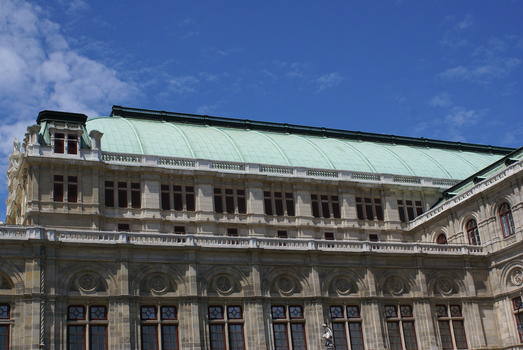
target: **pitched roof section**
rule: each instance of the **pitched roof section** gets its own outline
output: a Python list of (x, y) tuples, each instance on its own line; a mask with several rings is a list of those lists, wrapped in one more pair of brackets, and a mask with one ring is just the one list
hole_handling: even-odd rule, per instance
[(111, 152), (145, 154), (185, 158), (215, 160), (261, 164), (390, 174), (450, 179), (464, 179), (511, 152), (514, 149), (416, 138), (403, 137), (283, 124), (215, 117), (126, 108), (114, 106), (110, 117), (93, 118), (87, 121), (87, 131), (98, 130), (104, 133), (101, 150)]

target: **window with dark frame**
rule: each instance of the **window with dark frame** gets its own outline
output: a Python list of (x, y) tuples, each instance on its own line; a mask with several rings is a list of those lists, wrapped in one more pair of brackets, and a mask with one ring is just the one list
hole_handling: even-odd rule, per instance
[(385, 305), (385, 315), (390, 350), (417, 350), (417, 342), (414, 322), (414, 318), (411, 305), (402, 304), (398, 305)]
[(293, 193), (289, 192), (271, 191), (264, 191), (264, 210), (266, 215), (287, 216), (295, 216), (295, 212), (294, 197)]
[(379, 237), (378, 234), (369, 234), (369, 241), (373, 242), (377, 242), (379, 241)]
[(245, 190), (241, 189), (227, 188), (214, 188), (214, 208), (216, 213), (239, 214), (246, 214), (246, 199)]
[(186, 233), (185, 226), (174, 226), (174, 233), (177, 234), (184, 234)]
[(504, 239), (505, 238), (511, 236), (515, 234), (515, 228), (512, 214), (511, 209), (508, 203), (503, 203), (499, 208), (499, 216), (501, 224)]
[(438, 325), (442, 348), (444, 350), (468, 349), (465, 332), (464, 321), (460, 305), (436, 305), (436, 313), (438, 320)]
[(480, 245), (481, 243), (480, 239), (479, 232), (476, 220), (472, 219), (471, 219), (467, 221), (466, 226), (466, 230), (469, 243), (469, 244), (474, 245)]
[(54, 175), (53, 178), (54, 182), (53, 189), (53, 200), (56, 202), (63, 202), (64, 196), (64, 176), (62, 175)]
[(11, 310), (9, 304), (0, 304), (0, 349), (4, 350), (9, 350), (10, 338), (10, 328)]
[(108, 349), (107, 307), (102, 305), (72, 305), (68, 307), (67, 322), (67, 343), (68, 349), (98, 349), (103, 350)]
[(238, 236), (238, 232), (237, 228), (227, 228), (227, 236), (233, 237), (237, 237)]
[(175, 185), (163, 184), (162, 183), (161, 188), (160, 202), (161, 200), (160, 207), (164, 210), (169, 210), (173, 209), (177, 211), (195, 211), (195, 193), (194, 186)]
[(67, 153), (70, 154), (78, 154), (78, 136), (73, 134), (68, 134), (67, 137)]
[(383, 212), (383, 207), (380, 198), (360, 197), (356, 197), (356, 204), (357, 218), (360, 220), (376, 220), (383, 221), (384, 217)]
[(305, 332), (305, 320), (303, 312), (303, 306), (299, 305), (273, 305), (271, 308), (271, 314), (273, 326), (273, 331), (275, 350), (307, 350)]
[(53, 175), (53, 202), (64, 202), (65, 197), (68, 203), (78, 203), (78, 176)]
[(339, 196), (335, 195), (311, 194), (311, 203), (312, 215), (317, 218), (321, 217), (326, 218), (341, 218), (340, 208), (339, 201)]
[(445, 234), (443, 233), (442, 233), (438, 235), (436, 239), (436, 243), (439, 244), (447, 244), (447, 238)]
[(401, 222), (407, 222), (414, 219), (419, 215), (423, 214), (423, 206), (421, 201), (403, 200), (397, 200), (398, 209), (399, 217)]
[(362, 329), (362, 318), (361, 318), (359, 306), (355, 305), (349, 305), (345, 306), (341, 305), (330, 306), (330, 314), (332, 322), (332, 328), (335, 347), (336, 349), (359, 350), (364, 350), (364, 345)]
[(211, 350), (241, 350), (245, 349), (244, 332), (244, 323), (242, 306), (237, 305), (212, 305), (208, 307), (208, 312), (210, 343)]
[(118, 208), (126, 208), (141, 209), (141, 186), (139, 182), (113, 181), (104, 181), (104, 202), (106, 207), (115, 207), (115, 204), (117, 204)]
[(335, 240), (335, 237), (333, 232), (324, 232), (324, 239), (327, 240)]
[(176, 306), (170, 305), (163, 305), (159, 306), (155, 305), (143, 305), (140, 309), (141, 350), (157, 349), (168, 350), (179, 350), (177, 307)]
[(523, 301), (521, 296), (519, 296), (512, 299), (513, 313), (515, 317), (516, 325), (519, 337), (520, 343), (523, 343)]
[(130, 225), (128, 224), (119, 223), (117, 226), (117, 231), (120, 232), (130, 232)]
[(63, 154), (65, 151), (65, 134), (63, 133), (54, 133), (54, 153), (58, 153)]

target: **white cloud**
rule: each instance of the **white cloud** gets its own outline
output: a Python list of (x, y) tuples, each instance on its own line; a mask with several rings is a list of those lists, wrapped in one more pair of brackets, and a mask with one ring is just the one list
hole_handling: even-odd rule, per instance
[(453, 107), (448, 114), (444, 118), (444, 122), (451, 127), (459, 128), (463, 126), (470, 126), (476, 124), (480, 119), (480, 113), (477, 111), (460, 107)]
[(448, 93), (444, 92), (440, 94), (431, 98), (430, 103), (431, 106), (436, 107), (448, 107), (452, 105), (453, 104)]
[[(63, 110), (73, 112), (84, 113), (91, 117), (107, 113), (112, 104), (119, 104), (137, 93), (138, 89), (133, 83), (126, 82), (119, 78), (115, 70), (95, 60), (81, 55), (68, 44), (69, 40), (61, 31), (60, 25), (45, 18), (45, 12), (37, 6), (22, 0), (0, 0), (0, 172), (5, 173), (7, 163), (7, 156), (12, 150), (12, 143), (14, 138), (22, 139), (27, 126), (34, 124), (39, 111), (46, 109)], [(89, 5), (81, 0), (76, 0), (67, 4), (69, 10), (79, 10)], [(0, 178), (0, 188), (5, 188), (5, 177)]]
[(317, 92), (320, 92), (326, 89), (334, 87), (340, 84), (343, 79), (343, 78), (339, 73), (335, 72), (331, 73), (320, 76), (317, 80), (318, 86)]

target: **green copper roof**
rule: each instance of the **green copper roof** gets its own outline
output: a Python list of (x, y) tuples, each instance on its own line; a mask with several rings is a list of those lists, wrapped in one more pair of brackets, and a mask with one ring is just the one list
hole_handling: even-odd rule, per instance
[(96, 130), (103, 132), (102, 151), (129, 153), (262, 164), (378, 173), (451, 179), (463, 179), (496, 161), (512, 150), (504, 148), (363, 133), (241, 120), (131, 109), (114, 106), (112, 116), (87, 120), (87, 131)]

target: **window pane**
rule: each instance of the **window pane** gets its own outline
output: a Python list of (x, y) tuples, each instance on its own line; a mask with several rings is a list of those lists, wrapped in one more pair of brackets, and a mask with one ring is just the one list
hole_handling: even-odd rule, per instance
[(209, 319), (213, 320), (220, 319), (224, 319), (223, 308), (220, 306), (210, 306), (209, 309)]
[(175, 325), (163, 325), (162, 328), (162, 350), (177, 350), (178, 348), (177, 331), (177, 326)]
[(293, 350), (306, 350), (305, 332), (304, 328), (304, 324), (300, 323), (294, 323), (292, 324), (291, 325), (291, 334)]
[(520, 342), (522, 342), (523, 344), (523, 313), (515, 314), (517, 327), (520, 338)]
[(364, 348), (363, 344), (363, 340), (361, 324), (360, 322), (350, 322), (349, 325), (349, 329), (351, 346), (351, 350), (363, 350)]
[(284, 214), (283, 205), (283, 200), (280, 198), (276, 198), (275, 201), (275, 205), (276, 215), (281, 216), (285, 215)]
[(7, 325), (0, 325), (0, 350), (6, 350), (8, 349), (9, 341), (9, 326)]
[(240, 306), (229, 306), (227, 309), (229, 319), (242, 319), (242, 311)]
[(9, 305), (3, 304), (5, 305), (0, 305), (0, 319), (9, 319), (10, 317), (10, 309)]
[(176, 318), (176, 307), (172, 306), (162, 306), (161, 309), (161, 319), (164, 320), (175, 320)]
[(387, 322), (387, 328), (389, 340), (390, 349), (393, 350), (402, 350), (401, 338), (400, 335), (399, 326), (399, 322), (389, 322), (391, 321)]
[(417, 348), (417, 344), (415, 331), (414, 322), (410, 321), (408, 322), (403, 322), (403, 328), (405, 341), (405, 345), (407, 350), (416, 350)]
[(289, 350), (288, 340), (287, 337), (286, 324), (273, 324), (274, 336), (275, 350)]
[(230, 324), (229, 327), (229, 349), (232, 350), (243, 350), (244, 348), (243, 330), (243, 326), (240, 324)]
[(336, 350), (348, 350), (347, 343), (345, 328), (345, 324), (340, 322), (336, 323), (332, 323), (333, 330), (333, 335), (335, 347)]
[(107, 348), (106, 344), (107, 336), (107, 327), (103, 325), (99, 326), (91, 326), (90, 329), (90, 343), (91, 347), (90, 350), (106, 350)]
[(224, 326), (221, 324), (212, 324), (208, 327), (210, 327), (210, 336), (211, 350), (225, 350), (225, 345)]
[(84, 350), (85, 341), (84, 337), (85, 335), (85, 331), (84, 326), (68, 326), (68, 337), (67, 335), (68, 350)]
[(272, 318), (275, 319), (285, 319), (285, 308), (282, 306), (273, 306), (271, 310), (272, 310)]
[(464, 328), (464, 324), (462, 320), (453, 320), (453, 327), (456, 344), (457, 348), (460, 349), (467, 349), (467, 345), (465, 333)]
[(142, 331), (142, 350), (158, 350), (157, 331), (157, 326), (155, 325), (142, 325), (141, 329)]
[(343, 310), (342, 306), (331, 306), (330, 308), (331, 318), (343, 318)]
[(70, 306), (68, 309), (68, 319), (71, 320), (84, 320), (85, 318), (85, 308), (82, 306)]
[(103, 320), (107, 319), (106, 311), (106, 307), (104, 306), (91, 306), (90, 309), (90, 319), (93, 320)]
[(157, 319), (156, 314), (156, 307), (154, 306), (142, 306), (141, 309), (141, 319), (144, 320), (155, 320)]
[(450, 328), (449, 321), (445, 321), (442, 320), (438, 321), (442, 348), (444, 350), (453, 349), (453, 344), (452, 344)]
[(290, 318), (293, 319), (302, 319), (303, 317), (303, 311), (301, 306), (290, 306), (289, 309)]

